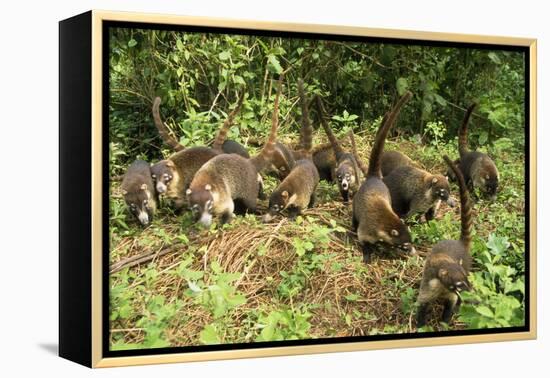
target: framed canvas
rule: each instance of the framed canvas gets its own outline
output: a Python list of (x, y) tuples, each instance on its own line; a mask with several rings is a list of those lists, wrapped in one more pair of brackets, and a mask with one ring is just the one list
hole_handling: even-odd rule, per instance
[(178, 16), (91, 11), (60, 22), (60, 201), (59, 352), (62, 357), (90, 367), (99, 367), (529, 339), (536, 336), (536, 40), (342, 26), (261, 22)]

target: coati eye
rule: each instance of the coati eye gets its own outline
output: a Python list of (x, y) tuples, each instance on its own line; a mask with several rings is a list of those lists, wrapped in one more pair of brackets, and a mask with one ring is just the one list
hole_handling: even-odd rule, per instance
[(153, 174), (150, 176), (154, 179), (156, 179), (156, 175), (154, 174)]
[(148, 200), (144, 200), (143, 203), (145, 205), (149, 204), (148, 203)]
[(282, 167), (280, 167), (280, 171), (285, 171), (286, 169), (284, 166)]

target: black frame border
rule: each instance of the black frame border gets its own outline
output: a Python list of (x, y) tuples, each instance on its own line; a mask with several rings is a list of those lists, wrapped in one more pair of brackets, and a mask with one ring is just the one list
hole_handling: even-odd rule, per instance
[(206, 345), (113, 351), (109, 349), (109, 200), (110, 178), (104, 175), (102, 186), (103, 197), (102, 232), (103, 237), (102, 244), (102, 354), (102, 358), (158, 355), (167, 354), (256, 349), (279, 347), (296, 347), (312, 345), (327, 345), (347, 343), (361, 343), (373, 341), (422, 339), (455, 336), (467, 336), (527, 332), (531, 331), (531, 302), (530, 261), (531, 255), (529, 235), (531, 231), (530, 224), (531, 209), (530, 194), (531, 188), (529, 179), (531, 166), (530, 155), (530, 137), (531, 123), (530, 113), (531, 97), (530, 66), (531, 62), (530, 47), (523, 46), (461, 42), (453, 42), (409, 39), (403, 38), (376, 37), (264, 30), (188, 25), (179, 25), (125, 21), (103, 21), (102, 22), (102, 60), (103, 64), (102, 91), (102, 147), (103, 153), (102, 172), (109, 172), (109, 136), (108, 132), (109, 124), (109, 28), (122, 28), (224, 34), (323, 40), (333, 40), (353, 42), (378, 43), (421, 46), (463, 48), (522, 52), (524, 56), (525, 72), (524, 76), (525, 86), (525, 171), (525, 243), (525, 325), (521, 327), (512, 327), (472, 330), (451, 330), (447, 331), (329, 338), (211, 345)]

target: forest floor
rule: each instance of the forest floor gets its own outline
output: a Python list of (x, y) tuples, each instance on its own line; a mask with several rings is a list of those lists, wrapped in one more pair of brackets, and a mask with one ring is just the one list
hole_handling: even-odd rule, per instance
[[(159, 210), (151, 226), (143, 229), (135, 222), (127, 218), (117, 182), (113, 182), (110, 218), (110, 344), (113, 349), (141, 348), (350, 336), (416, 332), (414, 310), (425, 257), (432, 245), (440, 239), (457, 239), (460, 233), (459, 209), (442, 205), (434, 222), (410, 224), (417, 255), (409, 256), (381, 246), (369, 265), (364, 264), (356, 237), (351, 230), (351, 204), (343, 204), (335, 185), (324, 182), (319, 185), (316, 206), (293, 221), (281, 216), (266, 224), (261, 222), (261, 214), (265, 213), (267, 201), (260, 201), (257, 214), (236, 217), (231, 224), (204, 229), (192, 223), (189, 212), (177, 215), (164, 206)], [(483, 250), (490, 235), (503, 231), (517, 252), (524, 249), (524, 196), (523, 155), (503, 154), (497, 164), (501, 171), (502, 189), (496, 204), (481, 200), (474, 207), (474, 255)], [(387, 150), (398, 149), (420, 163), (431, 172), (446, 172), (441, 155), (446, 152), (452, 158), (457, 156), (455, 144), (431, 146), (400, 139), (387, 141)], [(367, 162), (371, 139), (358, 135), (357, 139), (361, 157)], [(446, 327), (437, 322), (439, 307), (433, 310), (428, 330), (442, 330)], [(466, 326), (455, 316), (449, 327), (462, 330)], [(268, 195), (278, 182), (267, 177), (265, 190)], [(458, 199), (457, 185), (451, 182), (452, 194)], [(482, 269), (477, 262), (474, 269)]]

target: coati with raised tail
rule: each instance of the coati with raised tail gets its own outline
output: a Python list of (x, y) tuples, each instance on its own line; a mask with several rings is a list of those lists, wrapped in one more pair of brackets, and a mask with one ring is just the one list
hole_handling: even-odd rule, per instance
[(411, 236), (408, 228), (393, 210), (391, 204), (391, 196), (389, 190), (382, 180), (381, 169), (381, 155), (383, 151), (386, 137), (391, 127), (394, 123), (402, 107), (413, 95), (407, 91), (399, 100), (381, 125), (376, 137), (371, 151), (368, 169), (359, 158), (353, 141), (352, 146), (356, 162), (364, 173), (365, 179), (353, 199), (352, 208), (352, 229), (357, 232), (358, 239), (362, 249), (364, 263), (370, 262), (372, 252), (375, 245), (380, 242), (385, 243), (411, 253), (415, 252), (411, 242)]
[(382, 176), (384, 177), (388, 176), (391, 172), (397, 168), (405, 166), (415, 166), (414, 161), (404, 154), (398, 151), (386, 151), (382, 154), (381, 161), (381, 166)]
[(321, 124), (327, 135), (327, 136), (331, 143), (336, 159), (336, 166), (333, 175), (336, 179), (344, 202), (348, 202), (358, 190), (360, 180), (359, 169), (352, 153), (348, 153), (344, 151), (336, 138), (326, 120), (326, 114), (321, 100), (319, 96), (316, 96), (316, 102)]
[(295, 218), (303, 210), (308, 207), (312, 207), (315, 202), (315, 191), (319, 182), (319, 174), (311, 158), (312, 139), (313, 129), (310, 122), (308, 112), (307, 101), (304, 92), (302, 79), (298, 79), (298, 89), (302, 111), (302, 123), (300, 131), (300, 144), (295, 156), (299, 158), (294, 167), (286, 177), (273, 192), (270, 197), (268, 211), (263, 218), (263, 222), (268, 222), (275, 216), (286, 209), (290, 218)]
[(133, 216), (144, 226), (148, 225), (152, 222), (154, 214), (157, 208), (158, 196), (154, 186), (149, 163), (142, 160), (135, 160), (129, 167), (122, 180), (121, 189), (125, 202)]
[(473, 196), (476, 196), (475, 189), (477, 188), (485, 195), (490, 197), (491, 200), (495, 200), (497, 192), (499, 180), (499, 172), (494, 162), (487, 154), (477, 151), (469, 151), (467, 139), (467, 129), (470, 117), (476, 105), (475, 103), (468, 108), (459, 131), (458, 146), (460, 159), (459, 164), (460, 169), (469, 188)]
[(433, 246), (425, 262), (421, 284), (417, 302), (419, 306), (417, 317), (417, 328), (423, 327), (426, 323), (426, 315), (429, 304), (439, 299), (445, 299), (444, 309), (441, 320), (447, 324), (460, 304), (460, 291), (470, 289), (468, 278), (472, 262), (470, 254), (472, 221), (471, 205), (465, 180), (461, 172), (448, 157), (444, 156), (445, 161), (457, 178), (459, 186), (461, 207), (461, 238), (457, 240), (443, 240)]
[(206, 162), (196, 173), (186, 193), (194, 218), (205, 226), (209, 226), (212, 222), (213, 216), (221, 216), (221, 223), (227, 223), (232, 219), (235, 209), (239, 212), (255, 212), (262, 177), (258, 174), (269, 165), (273, 152), (277, 135), (279, 99), (281, 92), (283, 75), (280, 75), (277, 92), (275, 98), (271, 130), (270, 134), (261, 152), (257, 155), (249, 159), (235, 154), (221, 154)]
[(229, 128), (243, 101), (244, 95), (242, 95), (236, 108), (230, 113), (220, 129), (214, 141), (213, 148), (199, 146), (197, 147), (185, 148), (169, 135), (168, 130), (161, 119), (159, 111), (160, 97), (156, 98), (153, 105), (153, 115), (156, 126), (164, 141), (173, 148), (178, 149), (178, 151), (167, 159), (161, 161), (155, 164), (151, 168), (151, 173), (156, 185), (156, 189), (159, 194), (163, 195), (172, 200), (176, 209), (180, 209), (185, 206), (186, 202), (185, 191), (188, 187), (194, 175), (203, 164), (214, 157), (222, 153), (222, 148)]
[[(240, 110), (244, 98), (244, 94), (242, 94), (234, 110), (230, 112), (227, 118), (218, 132), (212, 146), (213, 149), (224, 153), (235, 153), (249, 159), (248, 151), (242, 145), (235, 141), (230, 140), (226, 140), (229, 129), (233, 123), (235, 116)], [(176, 152), (186, 149), (186, 147), (182, 145), (171, 135), (169, 130), (161, 119), (159, 109), (161, 101), (161, 97), (156, 97), (153, 103), (152, 112), (155, 125), (163, 141)]]
[(382, 179), (390, 191), (392, 207), (395, 213), (402, 218), (408, 218), (418, 214), (424, 214), (426, 221), (433, 220), (440, 205), (441, 201), (445, 201), (449, 206), (454, 207), (456, 203), (450, 193), (450, 187), (447, 178), (440, 174), (432, 174), (419, 168), (408, 165), (404, 165), (396, 168), (388, 175)]

